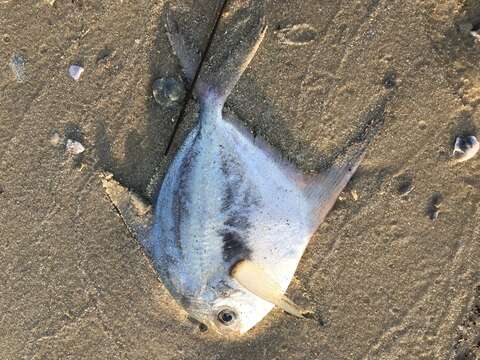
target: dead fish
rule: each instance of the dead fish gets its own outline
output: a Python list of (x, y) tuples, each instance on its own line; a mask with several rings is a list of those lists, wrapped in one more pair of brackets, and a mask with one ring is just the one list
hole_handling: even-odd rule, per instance
[[(164, 284), (172, 295), (193, 318), (224, 335), (243, 334), (253, 327), (276, 306), (295, 316), (304, 317), (309, 311), (295, 304), (285, 294), (308, 242), (333, 205), (364, 157), (367, 141), (352, 146), (342, 162), (315, 176), (308, 176), (301, 173), (261, 139), (253, 136), (239, 120), (222, 112), (226, 99), (254, 55), (266, 33), (266, 29), (263, 13), (259, 11), (260, 15), (251, 15), (229, 34), (247, 29), (249, 37), (243, 37), (234, 50), (228, 49), (228, 56), (214, 56), (208, 60), (207, 72), (200, 76), (195, 85), (195, 92), (200, 105), (198, 121), (186, 138), (171, 163), (161, 185), (153, 213), (138, 205), (138, 199), (110, 178), (104, 178), (104, 186), (131, 231), (140, 241)], [(191, 81), (199, 64), (199, 53), (187, 42), (170, 15), (167, 19), (168, 38), (182, 66), (186, 79)]]

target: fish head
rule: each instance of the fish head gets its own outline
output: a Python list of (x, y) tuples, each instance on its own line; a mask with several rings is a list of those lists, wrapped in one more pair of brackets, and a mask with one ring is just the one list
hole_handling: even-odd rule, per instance
[(189, 315), (216, 332), (223, 336), (234, 336), (244, 334), (264, 318), (270, 311), (274, 305), (256, 296), (237, 284), (233, 280), (227, 282), (223, 281), (219, 281), (206, 287), (199, 293), (187, 304), (183, 304)]

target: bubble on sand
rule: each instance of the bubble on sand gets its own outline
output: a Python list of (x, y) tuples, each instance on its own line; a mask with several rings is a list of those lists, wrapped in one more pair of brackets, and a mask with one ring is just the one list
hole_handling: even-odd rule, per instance
[(152, 86), (152, 90), (155, 101), (160, 105), (166, 107), (173, 107), (178, 104), (182, 102), (186, 94), (186, 91), (183, 82), (179, 81), (172, 77), (168, 77), (155, 80)]

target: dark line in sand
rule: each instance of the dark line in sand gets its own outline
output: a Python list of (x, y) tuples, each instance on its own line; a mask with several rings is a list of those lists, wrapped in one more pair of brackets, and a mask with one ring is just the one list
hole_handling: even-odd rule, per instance
[(197, 80), (202, 68), (204, 61), (207, 56), (210, 47), (213, 40), (214, 35), (217, 29), (218, 25), (226, 7), (228, 0), (223, 0), (222, 4), (217, 14), (215, 22), (212, 30), (209, 36), (207, 44), (199, 65), (196, 71), (195, 75), (189, 88), (187, 92), (185, 100), (182, 107), (179, 115), (175, 123), (173, 131), (169, 139), (164, 155), (166, 156), (170, 149), (174, 139), (175, 135), (178, 130), (180, 124), (183, 120), (185, 115), (187, 106), (189, 102), (192, 98), (194, 88)]

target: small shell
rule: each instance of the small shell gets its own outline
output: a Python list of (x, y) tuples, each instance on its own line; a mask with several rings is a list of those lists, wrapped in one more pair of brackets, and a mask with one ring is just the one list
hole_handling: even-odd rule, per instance
[(68, 139), (67, 138), (66, 147), (66, 151), (72, 154), (76, 155), (80, 154), (85, 151), (85, 147), (79, 142), (74, 140)]
[(59, 134), (55, 132), (55, 134), (54, 132), (50, 138), (50, 141), (51, 145), (56, 146), (60, 144), (61, 140), (61, 138)]
[(475, 136), (469, 136), (465, 137), (457, 137), (455, 143), (453, 152), (454, 162), (464, 162), (474, 157), (480, 149), (480, 145), (478, 141)]
[(480, 31), (478, 30), (474, 31), (473, 29), (470, 33), (474, 38), (477, 42), (480, 42)]
[(352, 197), (354, 201), (357, 201), (359, 198), (358, 194), (356, 190), (352, 190), (351, 193)]
[(69, 73), (70, 77), (76, 81), (78, 81), (80, 78), (84, 70), (84, 68), (79, 65), (70, 65), (69, 69)]
[(26, 80), (25, 67), (25, 59), (20, 55), (16, 54), (11, 57), (9, 65), (10, 68), (14, 74), (17, 82), (20, 83), (24, 82)]

